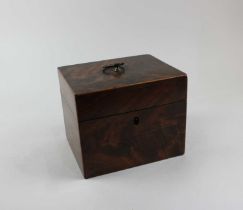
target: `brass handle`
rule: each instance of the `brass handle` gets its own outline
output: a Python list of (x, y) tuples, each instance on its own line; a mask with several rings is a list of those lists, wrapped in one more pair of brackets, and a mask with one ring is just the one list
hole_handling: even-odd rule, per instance
[(103, 66), (103, 73), (109, 75), (119, 75), (124, 73), (125, 72), (124, 63), (114, 63), (114, 64)]

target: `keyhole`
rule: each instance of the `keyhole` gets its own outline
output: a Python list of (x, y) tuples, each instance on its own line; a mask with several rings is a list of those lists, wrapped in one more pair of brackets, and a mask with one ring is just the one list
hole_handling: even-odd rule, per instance
[(134, 124), (137, 125), (139, 124), (139, 117), (134, 117)]

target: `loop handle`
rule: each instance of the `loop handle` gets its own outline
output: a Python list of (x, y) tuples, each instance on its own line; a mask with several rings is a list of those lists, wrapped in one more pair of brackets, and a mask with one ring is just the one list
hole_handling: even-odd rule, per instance
[(125, 72), (124, 63), (113, 63), (115, 64), (111, 64), (109, 65), (103, 66), (103, 73), (106, 74), (111, 75), (109, 74), (115, 75), (119, 75), (124, 73)]

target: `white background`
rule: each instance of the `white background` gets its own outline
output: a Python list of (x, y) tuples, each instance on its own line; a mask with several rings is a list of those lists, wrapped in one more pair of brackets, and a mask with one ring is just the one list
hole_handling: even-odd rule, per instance
[[(130, 0), (32, 0), (0, 0), (0, 210), (54, 209), (89, 210), (199, 210), (229, 209), (234, 210), (243, 209), (243, 0), (237, 0), (146, 0), (135, 1)], [(185, 156), (143, 166), (86, 180), (83, 179), (66, 139), (65, 134), (57, 73), (57, 66), (149, 53), (187, 73), (189, 78), (187, 134)]]

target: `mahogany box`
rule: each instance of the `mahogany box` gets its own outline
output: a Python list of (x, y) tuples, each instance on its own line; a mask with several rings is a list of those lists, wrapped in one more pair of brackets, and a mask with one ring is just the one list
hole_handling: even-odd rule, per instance
[(67, 66), (59, 67), (58, 70), (62, 101), (66, 133), (67, 138), (79, 166), (85, 178), (88, 178), (132, 167), (157, 161), (185, 154), (185, 146), (186, 115), (187, 93), (187, 75), (171, 66), (150, 55), (135, 56), (120, 58)]

